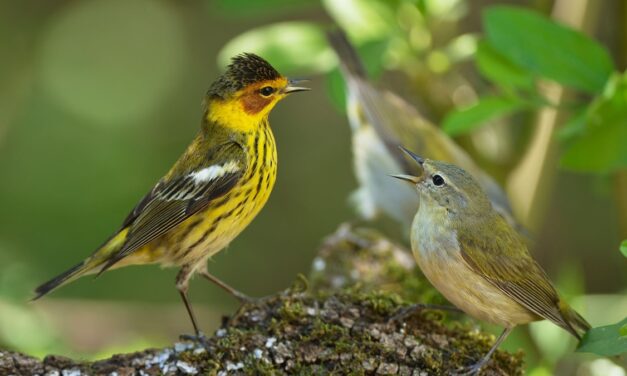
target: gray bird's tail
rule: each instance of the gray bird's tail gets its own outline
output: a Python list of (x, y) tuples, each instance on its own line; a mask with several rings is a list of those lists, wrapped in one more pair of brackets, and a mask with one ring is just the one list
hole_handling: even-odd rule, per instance
[(350, 42), (344, 32), (339, 29), (334, 29), (327, 32), (327, 38), (332, 48), (333, 48), (339, 59), (341, 68), (347, 76), (352, 77), (367, 78), (367, 72), (356, 50)]
[(581, 340), (583, 334), (589, 330), (591, 326), (581, 315), (572, 308), (562, 301), (559, 302), (559, 308), (566, 325), (564, 328), (568, 331), (579, 340)]

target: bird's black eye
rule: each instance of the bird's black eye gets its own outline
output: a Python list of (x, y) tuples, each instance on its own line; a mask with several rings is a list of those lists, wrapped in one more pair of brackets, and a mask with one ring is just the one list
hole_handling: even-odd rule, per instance
[(275, 89), (274, 88), (270, 86), (268, 86), (261, 88), (259, 91), (262, 96), (267, 97), (274, 93), (275, 91)]
[(444, 185), (444, 179), (439, 175), (435, 175), (432, 177), (432, 181), (435, 186), (440, 186)]

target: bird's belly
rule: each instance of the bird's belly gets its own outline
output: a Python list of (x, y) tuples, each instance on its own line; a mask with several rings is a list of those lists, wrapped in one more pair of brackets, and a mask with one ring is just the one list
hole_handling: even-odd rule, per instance
[[(371, 200), (370, 206), (376, 210), (380, 210), (392, 218), (409, 226), (418, 208), (419, 200), (417, 192), (410, 186), (393, 179), (388, 175), (403, 172), (401, 168), (380, 139), (373, 128), (369, 126), (364, 126), (354, 132), (353, 137), (353, 150), (356, 176), (363, 191), (361, 198)], [(374, 213), (361, 214), (367, 218), (372, 217)]]
[(427, 254), (423, 251), (414, 251), (414, 255), (423, 273), (436, 289), (449, 301), (472, 317), (494, 324), (506, 327), (511, 327), (537, 320), (538, 317), (503, 293), (503, 292), (476, 273), (466, 264), (458, 250), (448, 251), (440, 251), (435, 254)]

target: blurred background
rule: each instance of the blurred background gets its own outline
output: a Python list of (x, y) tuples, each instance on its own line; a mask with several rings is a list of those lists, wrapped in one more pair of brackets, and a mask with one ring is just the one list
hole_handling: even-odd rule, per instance
[[(177, 158), (199, 128), (201, 97), (232, 55), (245, 51), (259, 52), (284, 74), (311, 77), (312, 92), (295, 95), (278, 105), (271, 116), (279, 151), (279, 173), (276, 187), (264, 210), (244, 233), (210, 262), (209, 271), (249, 295), (262, 296), (288, 287), (298, 273), (306, 273), (323, 237), (354, 216), (346, 198), (356, 186), (352, 171), (350, 133), (343, 107), (343, 86), (335, 58), (324, 39), (323, 28), (337, 22), (358, 46), (374, 79), (405, 97), (436, 124), (451, 123), (453, 111), (470, 107), (486, 94), (502, 93), (503, 85), (475, 58), (482, 39), (482, 13), (498, 1), (430, 0), (264, 0), (156, 1), (152, 0), (18, 1), (0, 0), (0, 291), (0, 346), (37, 355), (55, 353), (88, 359), (165, 344), (192, 330), (174, 285), (175, 269), (160, 270), (157, 266), (131, 267), (78, 281), (35, 303), (27, 303), (34, 287), (85, 257), (118, 227), (128, 212)], [(595, 39), (611, 56), (617, 84), (594, 93), (565, 88), (538, 76), (537, 90), (550, 102), (564, 106), (535, 106), (481, 118), (480, 126), (471, 123), (456, 139), (507, 188), (518, 215), (535, 236), (534, 257), (542, 264), (562, 292), (595, 326), (617, 323), (627, 312), (627, 263), (617, 248), (627, 236), (627, 175), (624, 161), (608, 166), (586, 165), (595, 154), (584, 147), (572, 151), (585, 121), (578, 115), (591, 113), (588, 104), (604, 105), (609, 89), (621, 87), (627, 60), (627, 7), (622, 0), (588, 1), (532, 0), (511, 2), (565, 23)], [(531, 375), (570, 374), (625, 375), (611, 361), (573, 352), (566, 333), (547, 323), (537, 323), (508, 340), (506, 349), (525, 349)], [(220, 316), (236, 309), (236, 302), (213, 285), (196, 279), (189, 292), (207, 334), (220, 324)], [(611, 138), (624, 150), (627, 140)], [(602, 137), (595, 147), (609, 150)]]

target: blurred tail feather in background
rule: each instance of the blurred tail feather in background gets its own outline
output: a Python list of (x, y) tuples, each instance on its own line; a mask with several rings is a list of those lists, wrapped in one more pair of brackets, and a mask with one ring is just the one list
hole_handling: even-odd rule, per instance
[(367, 219), (373, 219), (380, 211), (409, 228), (420, 201), (409, 187), (400, 187), (387, 175), (392, 173), (417, 174), (416, 168), (405, 161), (397, 145), (404, 145), (425, 157), (457, 164), (472, 174), (487, 192), (495, 208), (512, 223), (516, 224), (507, 196), (498, 184), (474, 162), (468, 154), (441, 130), (426, 119), (412, 106), (400, 97), (389, 91), (375, 87), (367, 77), (365, 68), (356, 50), (351, 44), (342, 30), (336, 29), (327, 32), (327, 37), (339, 60), (341, 70), (347, 86), (347, 112), (352, 132), (353, 160), (355, 173), (360, 186), (352, 197), (360, 215)]

